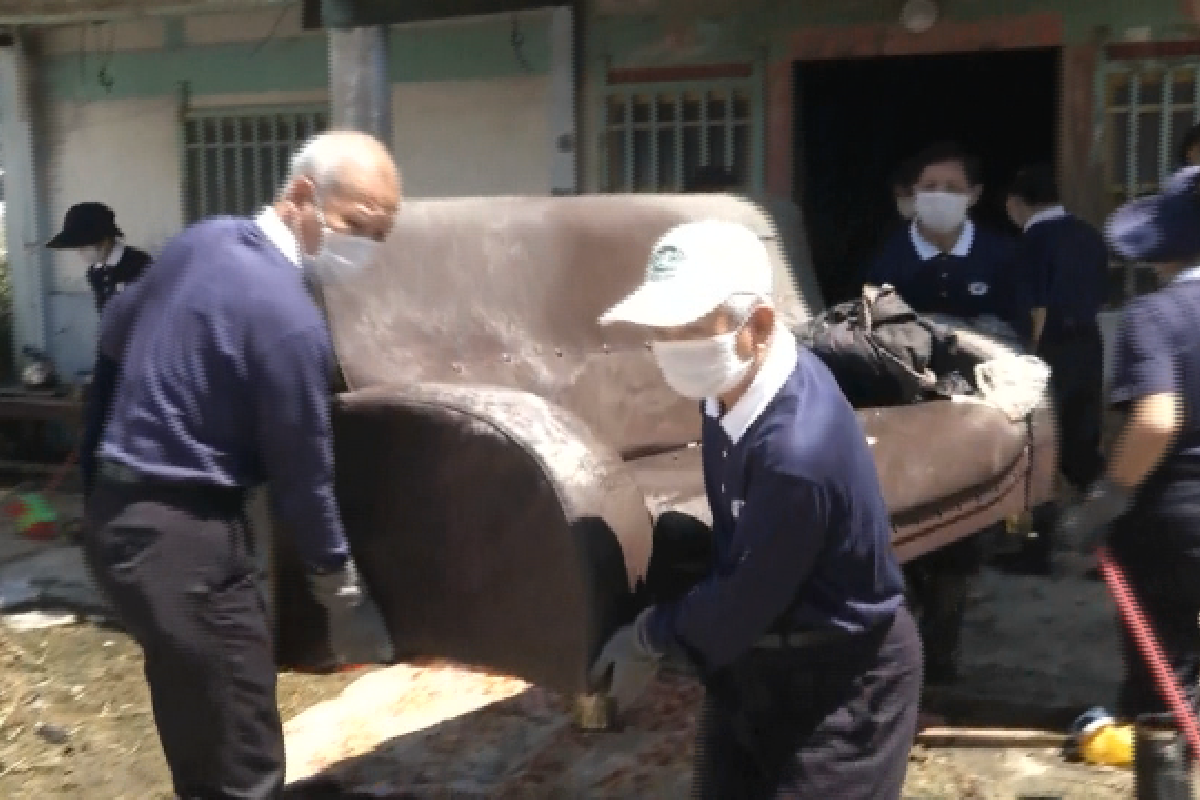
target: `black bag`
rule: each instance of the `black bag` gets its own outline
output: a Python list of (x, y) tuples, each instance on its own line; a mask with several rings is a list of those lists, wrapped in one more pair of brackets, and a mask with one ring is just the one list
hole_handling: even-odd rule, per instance
[(939, 352), (948, 352), (954, 345), (954, 334), (947, 329), (923, 319), (900, 297), (893, 287), (885, 285), (881, 288), (866, 286), (860, 298), (828, 309), (797, 332), (797, 338), (823, 360), (837, 380), (848, 400), (856, 408), (891, 406), (917, 402), (931, 395), (945, 395), (950, 384), (961, 388), (964, 381), (941, 381), (931, 368)]

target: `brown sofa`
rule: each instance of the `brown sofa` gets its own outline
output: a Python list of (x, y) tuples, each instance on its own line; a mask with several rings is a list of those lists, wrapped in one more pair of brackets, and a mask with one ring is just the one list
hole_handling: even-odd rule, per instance
[[(583, 692), (587, 665), (607, 636), (632, 613), (650, 555), (652, 517), (669, 508), (707, 517), (698, 461), (698, 408), (664, 386), (642, 334), (630, 328), (597, 326), (596, 317), (639, 283), (652, 242), (675, 223), (713, 217), (742, 221), (759, 231), (771, 246), (779, 278), (776, 304), (787, 323), (799, 325), (821, 306), (793, 205), (769, 214), (751, 202), (724, 196), (588, 196), (567, 198), (479, 198), (407, 202), (379, 263), (346, 282), (325, 287), (324, 300), (346, 386), (335, 407), (338, 492), (352, 547), (402, 654), (439, 655), (494, 668), (567, 693)], [(1046, 407), (1017, 424), (987, 405), (938, 403), (860, 411), (894, 516), (897, 553), (906, 561), (1049, 498), (1055, 463), (1053, 419)], [(310, 659), (323, 631), (303, 589), (285, 531), (275, 530), (280, 563), (277, 605), (285, 660)], [(1000, 349), (983, 336), (966, 336), (963, 367)]]

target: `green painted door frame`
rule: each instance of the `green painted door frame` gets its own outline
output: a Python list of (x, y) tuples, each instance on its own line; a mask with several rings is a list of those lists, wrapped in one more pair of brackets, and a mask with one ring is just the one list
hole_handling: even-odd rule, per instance
[(570, 0), (555, 2), (544, 0), (456, 0), (449, 2), (441, 0), (313, 0), (304, 0), (303, 19), (306, 28), (343, 28), (397, 24), (456, 17), (495, 14), (570, 4)]

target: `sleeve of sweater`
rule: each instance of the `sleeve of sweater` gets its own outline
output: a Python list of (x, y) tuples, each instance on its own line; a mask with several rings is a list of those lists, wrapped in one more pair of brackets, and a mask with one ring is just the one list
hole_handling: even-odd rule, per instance
[(257, 436), (275, 510), (296, 537), (299, 553), (312, 568), (326, 570), (340, 567), (349, 553), (334, 489), (334, 461), (330, 409), (330, 380), (333, 358), (328, 333), (320, 323), (293, 331), (275, 342), (256, 368), (254, 378), (256, 402)]

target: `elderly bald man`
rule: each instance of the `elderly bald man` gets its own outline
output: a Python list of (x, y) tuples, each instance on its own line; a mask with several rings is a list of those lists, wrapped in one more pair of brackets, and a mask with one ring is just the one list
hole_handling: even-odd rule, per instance
[(177, 795), (184, 798), (268, 798), (280, 796), (284, 775), (284, 741), (275, 699), (276, 673), (264, 599), (258, 588), (254, 553), (243, 509), (247, 490), (267, 481), (275, 511), (296, 534), (314, 594), (328, 612), (333, 650), (346, 662), (390, 661), (392, 651), (377, 610), (363, 591), (347, 546), (334, 492), (329, 387), (335, 361), (325, 321), (308, 286), (366, 266), (392, 227), (400, 196), (399, 174), (384, 146), (360, 133), (334, 132), (314, 138), (295, 156), (291, 175), (274, 205), (255, 219), (219, 218), (196, 223), (168, 244), (151, 274), (115, 299), (104, 317), (84, 452), (97, 455), (84, 469), (90, 492), (85, 550), (94, 575), (143, 653), (156, 722)]

